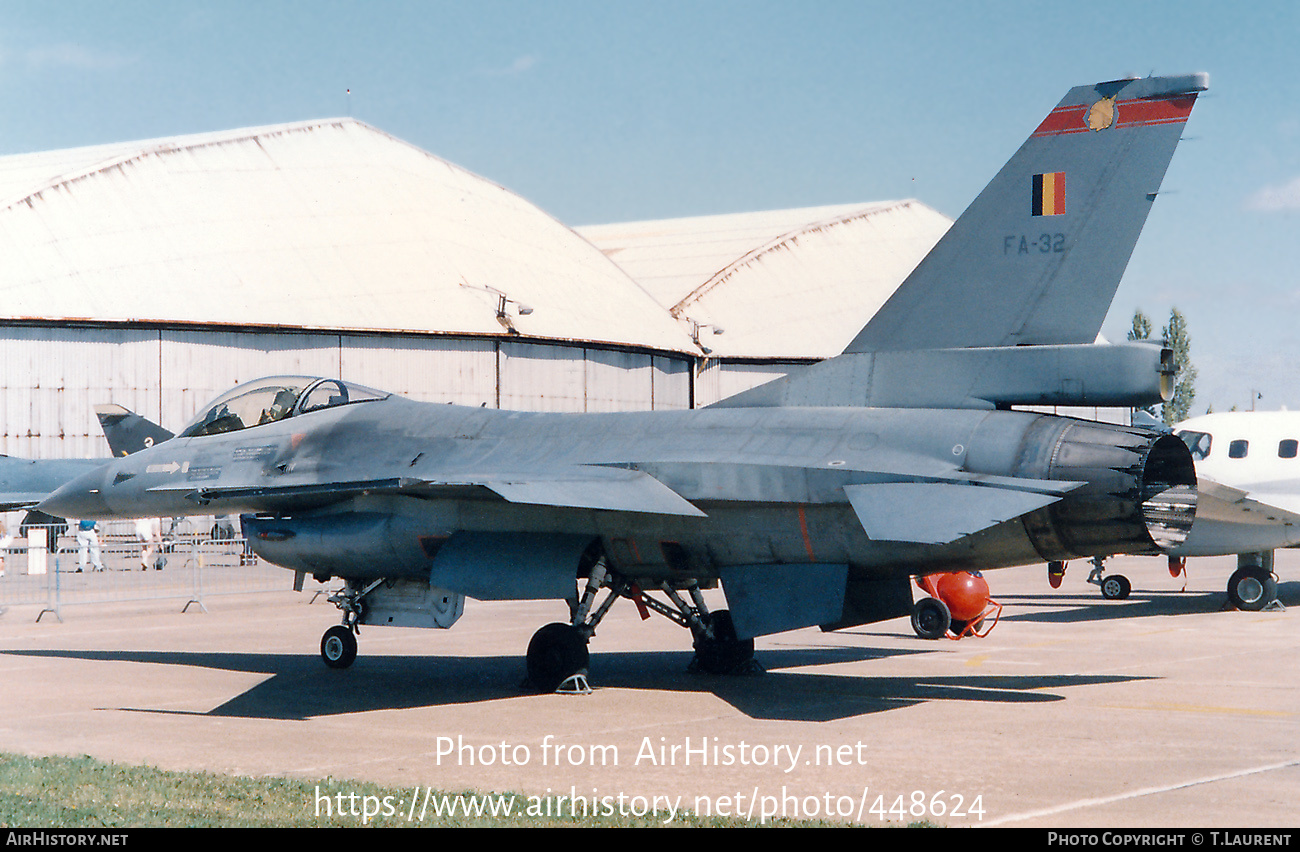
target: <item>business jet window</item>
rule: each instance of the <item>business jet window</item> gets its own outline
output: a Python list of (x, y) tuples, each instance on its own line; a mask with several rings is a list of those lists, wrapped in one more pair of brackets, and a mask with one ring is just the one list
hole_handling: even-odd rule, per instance
[(1248, 451), (1248, 441), (1241, 439), (1232, 441), (1229, 445), (1229, 450), (1228, 454), (1229, 458), (1235, 459), (1246, 458)]
[(1300, 442), (1294, 439), (1284, 439), (1279, 443), (1278, 454), (1280, 458), (1292, 459), (1297, 457), (1297, 451), (1300, 446)]
[(1213, 437), (1208, 433), (1191, 431), (1182, 431), (1176, 434), (1188, 447), (1192, 458), (1196, 461), (1202, 461), (1209, 456)]

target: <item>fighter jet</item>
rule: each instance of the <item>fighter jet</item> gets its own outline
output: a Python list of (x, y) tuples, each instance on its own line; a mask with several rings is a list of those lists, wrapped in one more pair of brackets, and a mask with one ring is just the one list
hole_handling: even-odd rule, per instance
[[(535, 633), (526, 654), (529, 680), (541, 692), (585, 685), (589, 641), (611, 604), (623, 596), (692, 630), (697, 667), (711, 673), (753, 669), (753, 637), (814, 625), (832, 629), (911, 614), (911, 575), (980, 570), (1082, 556), (1157, 552), (1184, 541), (1195, 517), (1195, 474), (1187, 447), (1173, 435), (1009, 409), (1028, 404), (1147, 405), (1169, 395), (1172, 353), (1154, 344), (1092, 345), (1206, 75), (1114, 80), (1072, 89), (842, 355), (702, 410), (575, 414), (506, 411), (420, 403), (335, 378), (274, 377), (241, 385), (204, 408), (175, 438), (114, 462), (59, 489), (41, 508), (77, 517), (102, 518), (244, 512), (244, 529), (260, 556), (297, 574), (346, 581), (334, 599), (344, 616), (320, 641), (325, 664), (342, 669), (355, 661), (359, 625), (450, 626), (461, 616), (464, 599), (564, 599), (569, 615)], [(710, 612), (701, 591), (720, 582), (729, 608)]]

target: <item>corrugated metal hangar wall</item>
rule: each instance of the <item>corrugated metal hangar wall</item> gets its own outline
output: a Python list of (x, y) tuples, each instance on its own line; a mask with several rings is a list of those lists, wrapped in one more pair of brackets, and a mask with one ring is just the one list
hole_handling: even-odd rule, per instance
[(0, 453), (34, 457), (78, 457), (107, 455), (92, 406), (114, 401), (176, 430), (205, 402), (240, 382), (277, 372), (337, 376), (426, 400), (540, 410), (688, 408), (697, 347), (677, 322), (611, 261), (565, 226), (501, 187), (347, 118), (0, 159), (0, 406)]

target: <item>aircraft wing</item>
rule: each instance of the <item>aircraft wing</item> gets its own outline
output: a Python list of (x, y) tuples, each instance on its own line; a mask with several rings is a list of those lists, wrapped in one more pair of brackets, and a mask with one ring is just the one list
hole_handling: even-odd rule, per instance
[(0, 511), (7, 511), (30, 508), (46, 499), (53, 491), (74, 478), (103, 464), (105, 460), (70, 459), (35, 460), (0, 455)]
[(365, 493), (399, 493), (421, 496), (437, 493), (443, 496), (450, 490), (472, 491), (484, 488), (513, 503), (703, 517), (704, 513), (657, 479), (641, 471), (595, 466), (575, 466), (552, 471), (512, 474), (506, 473), (468, 474), (442, 478), (402, 477), (382, 479), (248, 487), (196, 487), (190, 483), (159, 486), (149, 491), (185, 491), (190, 498), (201, 504), (253, 499), (278, 502), (300, 500), (339, 500)]
[(1203, 477), (1199, 477), (1196, 519), (1237, 523), (1300, 525), (1300, 508), (1292, 495), (1255, 493), (1243, 490)]
[(0, 512), (28, 509), (33, 507), (49, 496), (49, 492), (2, 492), (0, 496)]

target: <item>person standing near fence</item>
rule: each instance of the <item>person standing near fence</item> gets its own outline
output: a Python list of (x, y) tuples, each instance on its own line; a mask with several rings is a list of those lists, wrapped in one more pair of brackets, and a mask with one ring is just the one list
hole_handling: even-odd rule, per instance
[(161, 520), (157, 518), (142, 518), (135, 521), (135, 529), (137, 537), (141, 544), (141, 570), (147, 570), (152, 567), (160, 571), (165, 563), (161, 548)]
[(2, 519), (0, 519), (0, 577), (5, 577), (5, 558), (9, 549), (12, 545), (13, 541), (13, 536), (7, 533), (7, 529)]
[(76, 537), (78, 544), (78, 573), (84, 571), (87, 559), (87, 553), (89, 552), (94, 571), (104, 571), (100, 550), (100, 544), (96, 529), (96, 521), (88, 519), (83, 519), (78, 522)]

